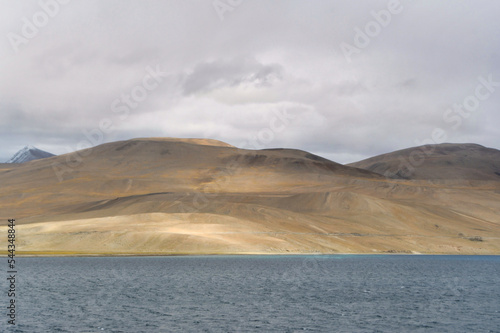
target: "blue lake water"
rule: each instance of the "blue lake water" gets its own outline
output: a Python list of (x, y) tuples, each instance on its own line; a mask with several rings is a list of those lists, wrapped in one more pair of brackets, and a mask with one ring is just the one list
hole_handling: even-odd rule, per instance
[[(2, 332), (351, 332), (500, 332), (500, 256), (474, 256), (327, 255), (323, 256), (231, 256), (84, 258), (18, 258), (16, 325), (7, 325), (6, 306), (0, 328)], [(7, 304), (7, 282), (2, 278), (3, 304)]]

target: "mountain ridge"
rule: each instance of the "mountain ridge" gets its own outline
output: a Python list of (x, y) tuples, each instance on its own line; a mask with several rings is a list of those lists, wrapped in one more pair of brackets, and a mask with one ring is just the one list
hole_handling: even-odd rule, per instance
[[(411, 253), (500, 254), (500, 182), (494, 181), (391, 179), (374, 172), (339, 164), (301, 150), (285, 149), (247, 150), (219, 144), (207, 145), (202, 142), (155, 138), (143, 138), (108, 143), (88, 149), (37, 161), (13, 165), (3, 164), (0, 170), (0, 182), (4, 190), (0, 194), (0, 219), (15, 218), (19, 232), (18, 253), (36, 255), (74, 255), (217, 254), (252, 253), (267, 254), (290, 253)], [(0, 239), (0, 246), (6, 248), (4, 239)]]
[(346, 164), (346, 165), (360, 168), (381, 174), (389, 178), (399, 179), (440, 180), (464, 179), (469, 180), (500, 181), (500, 150), (489, 148), (476, 144), (464, 144), (442, 143), (444, 144), (426, 145), (403, 149), (392, 152), (371, 157), (357, 162)]

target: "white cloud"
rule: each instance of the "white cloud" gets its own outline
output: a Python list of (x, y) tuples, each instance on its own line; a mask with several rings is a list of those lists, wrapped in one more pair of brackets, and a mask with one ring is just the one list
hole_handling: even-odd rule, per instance
[[(0, 71), (0, 134), (2, 145), (0, 159), (8, 159), (13, 152), (27, 144), (49, 148), (56, 153), (64, 152), (67, 146), (73, 147), (84, 138), (83, 131), (95, 129), (103, 117), (111, 117), (116, 129), (105, 137), (105, 141), (150, 136), (212, 137), (235, 145), (264, 132), (277, 109), (295, 109), (298, 117), (271, 140), (260, 142), (262, 146), (299, 148), (344, 162), (414, 145), (416, 141), (428, 138), (436, 127), (445, 129), (451, 142), (471, 141), (499, 149), (499, 119), (500, 89), (482, 102), (480, 108), (454, 131), (443, 119), (443, 113), (454, 103), (460, 103), (476, 88), (478, 76), (492, 75), (495, 81), (500, 81), (498, 35), (500, 24), (496, 16), (500, 5), (490, 1), (401, 1), (403, 10), (348, 63), (338, 46), (342, 43), (353, 43), (354, 27), (364, 28), (373, 17), (371, 12), (386, 9), (388, 1), (276, 1), (246, 1), (220, 20), (210, 1), (74, 1), (60, 6), (58, 13), (15, 53), (7, 37), (9, 33), (22, 34), (24, 16), (29, 20), (41, 10), (38, 1), (4, 2), (0, 5)], [(146, 67), (158, 65), (171, 76), (134, 109), (127, 120), (121, 120), (111, 109), (112, 102), (142, 82)]]

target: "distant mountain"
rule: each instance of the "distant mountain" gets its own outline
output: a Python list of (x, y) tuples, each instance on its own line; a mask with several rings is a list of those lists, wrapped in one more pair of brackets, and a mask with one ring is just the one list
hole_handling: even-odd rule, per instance
[[(458, 176), (490, 179), (497, 172), (499, 151), (475, 145), (444, 145), (419, 147), (378, 157), (380, 165), (374, 170), (383, 174), (386, 169), (397, 174), (408, 164), (414, 173), (400, 175), (424, 180), (391, 179), (370, 171), (342, 165), (304, 151), (289, 149), (273, 149), (259, 150), (239, 149), (219, 141), (204, 139), (145, 138), (108, 143), (60, 156), (22, 164), (0, 164), (0, 221), (15, 217), (23, 238), (16, 250), (31, 255), (134, 255), (207, 254), (384, 253), (500, 254), (500, 181), (455, 181)], [(446, 176), (456, 179), (430, 182), (426, 179)], [(7, 248), (7, 237), (0, 237), (0, 248)]]
[(45, 151), (39, 149), (30, 145), (27, 145), (16, 153), (17, 154), (14, 154), (12, 158), (7, 161), (6, 163), (22, 163), (34, 160), (55, 156), (55, 155)]
[(500, 151), (496, 149), (487, 148), (477, 144), (459, 144), (443, 143), (445, 144), (428, 145), (410, 148), (380, 155), (347, 165), (381, 174), (389, 178), (400, 179), (431, 180), (496, 180), (500, 181)]

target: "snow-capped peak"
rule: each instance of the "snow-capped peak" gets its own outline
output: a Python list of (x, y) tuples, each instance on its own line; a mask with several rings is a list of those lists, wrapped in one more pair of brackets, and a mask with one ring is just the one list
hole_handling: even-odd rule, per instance
[(50, 157), (55, 155), (45, 151), (39, 149), (31, 145), (27, 145), (13, 155), (14, 156), (5, 163), (22, 163), (27, 162), (33, 160), (45, 158)]

